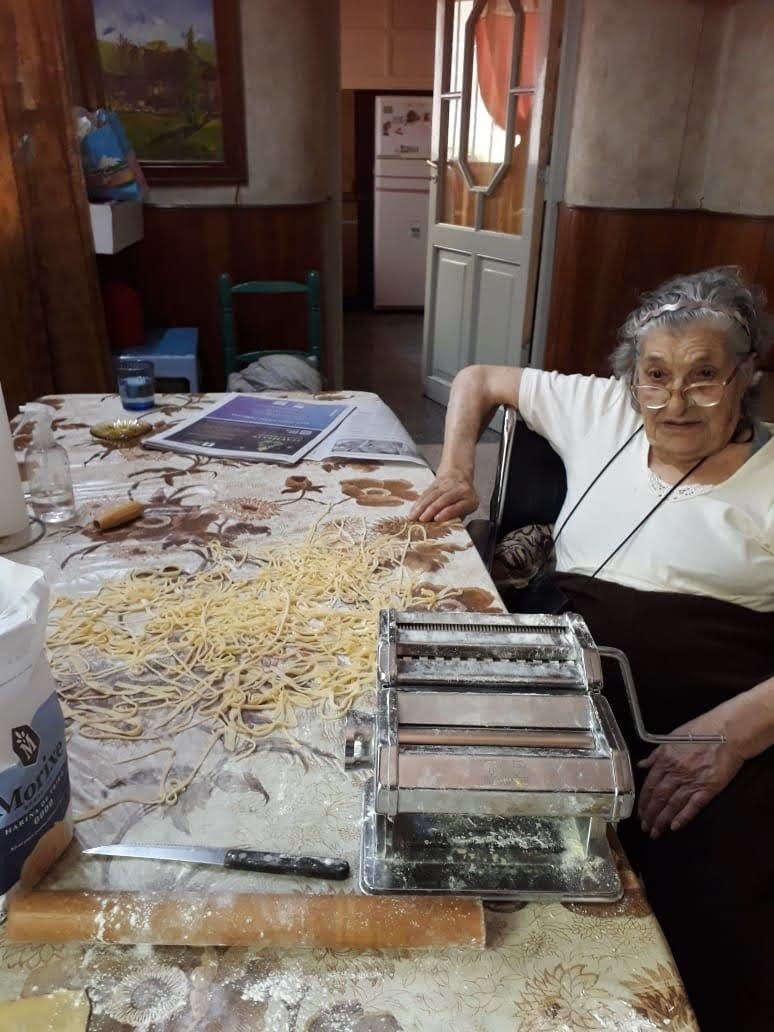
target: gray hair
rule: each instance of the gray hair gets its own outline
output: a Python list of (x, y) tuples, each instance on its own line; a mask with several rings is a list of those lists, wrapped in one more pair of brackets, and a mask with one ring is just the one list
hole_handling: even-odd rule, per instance
[[(747, 286), (738, 267), (728, 266), (709, 269), (696, 274), (673, 277), (655, 290), (641, 295), (639, 307), (630, 313), (618, 331), (618, 343), (610, 359), (615, 376), (628, 381), (632, 378), (639, 356), (642, 339), (653, 329), (678, 331), (699, 320), (717, 322), (726, 332), (728, 341), (735, 355), (740, 356), (750, 353), (760, 355), (765, 349), (767, 338), (764, 313), (765, 295), (760, 289)], [(755, 424), (754, 407), (755, 386), (751, 385), (742, 397), (742, 412), (736, 438), (744, 430), (748, 431)]]

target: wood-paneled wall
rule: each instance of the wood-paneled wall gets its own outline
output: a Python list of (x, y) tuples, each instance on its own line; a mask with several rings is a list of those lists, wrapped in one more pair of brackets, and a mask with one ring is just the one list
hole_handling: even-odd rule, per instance
[[(302, 280), (307, 270), (322, 268), (322, 205), (296, 205), (283, 207), (145, 207), (144, 240), (114, 256), (100, 256), (99, 263), (102, 282), (113, 279), (130, 284), (138, 290), (143, 301), (146, 327), (199, 326), (199, 345), (204, 389), (224, 390), (222, 354), (218, 320), (217, 279), (222, 272), (229, 272), (236, 283), (248, 280)], [(242, 297), (234, 300), (241, 350), (299, 347), (306, 338), (306, 309), (302, 296)]]
[(741, 265), (748, 278), (766, 289), (770, 307), (774, 306), (774, 219), (717, 214), (701, 211), (637, 211), (561, 206), (558, 223), (545, 368), (568, 372), (609, 374), (607, 359), (615, 345), (616, 329), (637, 303), (638, 295), (673, 275), (725, 264)]

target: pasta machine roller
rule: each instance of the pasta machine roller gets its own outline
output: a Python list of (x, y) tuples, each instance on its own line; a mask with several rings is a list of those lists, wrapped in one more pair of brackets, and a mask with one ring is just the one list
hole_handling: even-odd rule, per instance
[(632, 813), (634, 785), (628, 751), (602, 690), (601, 656), (581, 616), (402, 612), (387, 610), (380, 612), (377, 663), (377, 694), (374, 717), (351, 713), (346, 730), (345, 762), (348, 767), (365, 766), (371, 771), (364, 788), (359, 884), (365, 892), (449, 893), (520, 899), (615, 900), (623, 892), (607, 837), (607, 827)]

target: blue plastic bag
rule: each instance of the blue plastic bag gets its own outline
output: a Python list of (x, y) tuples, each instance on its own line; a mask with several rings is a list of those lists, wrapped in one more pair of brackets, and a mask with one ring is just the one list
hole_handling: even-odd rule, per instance
[(142, 200), (147, 190), (143, 174), (117, 113), (100, 109), (94, 113), (81, 115), (79, 119), (79, 131), (81, 135), (81, 152), (89, 200), (97, 201)]

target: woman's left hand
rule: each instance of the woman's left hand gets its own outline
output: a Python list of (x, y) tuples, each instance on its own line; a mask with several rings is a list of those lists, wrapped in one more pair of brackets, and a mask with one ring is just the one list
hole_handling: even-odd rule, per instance
[(676, 729), (675, 733), (723, 734), (727, 740), (722, 743), (662, 744), (638, 765), (649, 770), (639, 797), (638, 812), (643, 831), (655, 840), (667, 830), (676, 831), (683, 827), (727, 786), (740, 769), (745, 759), (741, 736), (735, 734), (731, 709), (733, 703), (725, 703)]

